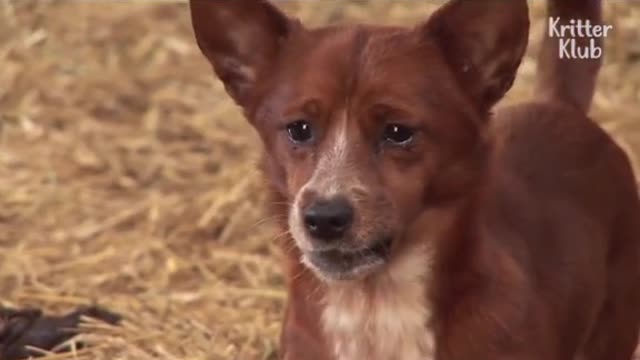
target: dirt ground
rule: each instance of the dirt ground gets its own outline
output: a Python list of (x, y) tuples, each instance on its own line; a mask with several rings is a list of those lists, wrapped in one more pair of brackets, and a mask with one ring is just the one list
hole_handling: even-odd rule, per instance
[[(262, 207), (266, 199), (255, 164), (260, 148), (257, 138), (225, 94), (194, 44), (186, 1), (0, 0), (0, 306), (38, 306), (56, 314), (83, 304), (100, 304), (123, 314), (127, 320), (121, 329), (88, 324), (81, 338), (96, 346), (68, 355), (52, 355), (48, 359), (274, 359), (285, 294), (274, 239), (278, 237)], [(602, 72), (592, 114), (624, 147), (637, 165), (640, 142), (640, 1), (609, 1), (606, 21), (615, 27), (607, 41), (606, 64)], [(425, 18), (439, 1), (398, 0), (354, 1), (325, 0), (321, 1), (282, 1), (283, 7), (312, 25), (350, 21), (413, 24)], [(535, 68), (531, 55), (521, 66), (520, 76), (504, 103), (529, 97)], [(542, 1), (534, 1), (531, 53), (536, 51), (541, 32)]]

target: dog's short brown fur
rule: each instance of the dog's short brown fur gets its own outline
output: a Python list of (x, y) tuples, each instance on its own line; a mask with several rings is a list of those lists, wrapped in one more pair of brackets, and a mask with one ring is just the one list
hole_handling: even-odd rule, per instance
[[(511, 87), (527, 44), (529, 25), (526, 0), (448, 1), (424, 23), (410, 28), (357, 25), (309, 29), (263, 0), (191, 0), (192, 19), (198, 44), (230, 94), (262, 138), (265, 147), (263, 167), (274, 197), (273, 212), (289, 219), (280, 225), (292, 235), (286, 242), (289, 298), (282, 336), (282, 357), (287, 360), (542, 360), (629, 360), (636, 345), (640, 318), (640, 207), (634, 178), (626, 155), (587, 115), (601, 61), (559, 60), (554, 39), (544, 40), (535, 100), (490, 114), (493, 107)], [(600, 0), (550, 0), (549, 15), (600, 21)]]

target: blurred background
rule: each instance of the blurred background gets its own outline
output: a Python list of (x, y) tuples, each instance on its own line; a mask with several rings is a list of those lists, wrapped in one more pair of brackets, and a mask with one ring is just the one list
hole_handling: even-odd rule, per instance
[[(195, 45), (186, 1), (0, 0), (0, 306), (35, 306), (55, 314), (86, 304), (100, 304), (125, 316), (123, 327), (87, 327), (81, 337), (95, 346), (72, 355), (54, 355), (51, 359), (274, 359), (285, 293), (278, 263), (279, 253), (274, 240), (278, 237), (263, 206), (266, 201), (256, 163), (260, 148), (257, 137), (225, 93)], [(602, 71), (592, 113), (639, 165), (640, 141), (640, 1), (606, 1), (606, 23), (615, 27), (607, 41), (606, 63)], [(285, 10), (312, 25), (358, 21), (410, 25), (425, 19), (442, 1), (395, 0), (357, 1), (279, 1)], [(533, 57), (542, 34), (543, 1), (531, 1), (534, 21), (529, 51), (515, 86), (502, 104), (528, 98), (535, 73)]]

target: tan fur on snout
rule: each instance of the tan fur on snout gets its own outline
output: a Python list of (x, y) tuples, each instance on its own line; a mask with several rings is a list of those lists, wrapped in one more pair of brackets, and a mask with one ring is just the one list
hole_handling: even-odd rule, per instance
[(313, 246), (305, 230), (301, 214), (307, 206), (314, 201), (321, 200), (329, 200), (336, 197), (343, 197), (355, 208), (355, 219), (353, 227), (341, 242), (348, 248), (366, 247), (371, 242), (377, 241), (383, 236), (391, 235), (396, 225), (393, 217), (392, 204), (386, 197), (381, 186), (376, 184), (366, 164), (359, 160), (355, 145), (358, 137), (351, 133), (347, 112), (343, 111), (333, 129), (326, 136), (324, 150), (320, 152), (311, 177), (301, 188), (295, 197), (289, 217), (289, 225), (291, 233), (298, 246), (303, 252), (313, 250)]

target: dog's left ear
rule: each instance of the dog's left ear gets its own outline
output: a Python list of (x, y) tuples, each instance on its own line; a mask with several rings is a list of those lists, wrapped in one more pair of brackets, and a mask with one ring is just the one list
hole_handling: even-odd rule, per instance
[(451, 67), (461, 87), (482, 112), (487, 112), (511, 88), (518, 68), (527, 47), (529, 30), (528, 6), (525, 0), (451, 0), (439, 9), (418, 29), (429, 39), (435, 40), (442, 52), (446, 61)]

